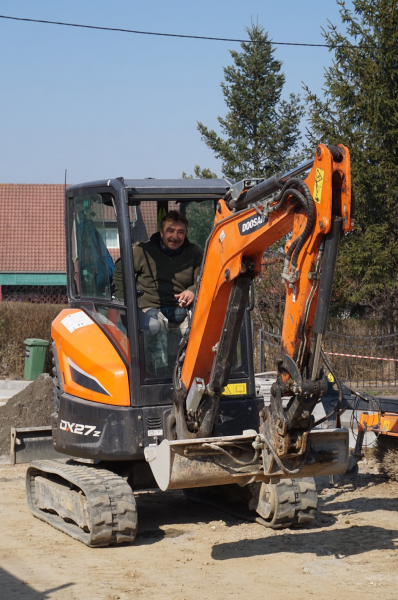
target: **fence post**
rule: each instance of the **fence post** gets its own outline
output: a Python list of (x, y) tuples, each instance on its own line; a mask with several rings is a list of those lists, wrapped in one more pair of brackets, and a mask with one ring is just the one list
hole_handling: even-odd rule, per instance
[(259, 371), (260, 373), (264, 372), (264, 361), (263, 342), (263, 331), (261, 328), (259, 331)]

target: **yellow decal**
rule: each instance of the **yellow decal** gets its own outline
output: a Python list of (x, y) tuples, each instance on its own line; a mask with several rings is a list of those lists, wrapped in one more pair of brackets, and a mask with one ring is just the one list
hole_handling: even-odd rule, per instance
[(247, 384), (245, 383), (229, 383), (225, 388), (223, 393), (222, 395), (232, 396), (235, 395), (245, 395), (247, 392)]
[(385, 431), (389, 431), (390, 429), (390, 422), (389, 420), (385, 420), (384, 419), (383, 424), (382, 430)]
[(329, 381), (329, 382), (333, 383), (335, 381), (333, 376), (332, 373), (329, 373), (327, 377)]
[(317, 168), (316, 170), (313, 196), (315, 203), (316, 201), (319, 205), (321, 202), (322, 190), (323, 186), (324, 174), (324, 170)]

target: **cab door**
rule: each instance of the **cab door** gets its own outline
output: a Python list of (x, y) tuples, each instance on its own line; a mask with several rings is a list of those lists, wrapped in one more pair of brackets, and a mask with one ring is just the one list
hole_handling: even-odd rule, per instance
[[(116, 180), (114, 186), (83, 187), (73, 186), (66, 191), (66, 232), (68, 264), (68, 295), (71, 308), (79, 308), (89, 316), (113, 345), (123, 363), (127, 373), (130, 404), (139, 403), (139, 392), (140, 388), (138, 362), (137, 308), (136, 304), (130, 230), (136, 213), (128, 208), (124, 186)], [(114, 298), (113, 277), (115, 265), (122, 257), (126, 269), (130, 269), (129, 276), (125, 270), (126, 301), (120, 301)]]

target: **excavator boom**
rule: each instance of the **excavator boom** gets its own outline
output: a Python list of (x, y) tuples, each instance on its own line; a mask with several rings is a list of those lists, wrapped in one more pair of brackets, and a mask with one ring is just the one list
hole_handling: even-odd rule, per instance
[[(171, 477), (168, 485), (178, 486), (179, 477), (186, 471), (186, 456), (198, 456), (198, 444), (184, 447), (183, 440), (202, 440), (201, 453), (208, 454), (209, 481), (214, 479), (214, 454), (222, 454), (234, 471), (236, 463), (252, 467), (244, 473), (257, 481), (273, 477), (286, 477), (344, 472), (348, 459), (348, 432), (338, 430), (331, 435), (323, 430), (312, 431), (315, 423), (312, 412), (327, 388), (327, 382), (319, 368), (322, 336), (326, 329), (337, 250), (341, 235), (352, 230), (350, 162), (348, 149), (341, 145), (329, 148), (321, 143), (318, 147), (310, 172), (306, 178), (276, 176), (264, 181), (246, 180), (235, 185), (225, 198), (218, 202), (213, 230), (207, 242), (194, 308), (192, 324), (178, 354), (174, 380), (174, 409), (168, 420), (168, 438), (156, 449), (147, 449), (147, 459), (156, 473), (155, 460), (163, 454), (162, 464), (166, 464)], [(282, 277), (286, 283), (286, 300), (280, 354), (277, 362), (278, 380), (271, 388), (271, 405), (260, 411), (259, 432), (246, 432), (246, 442), (236, 439), (235, 444), (246, 456), (249, 448), (255, 455), (249, 463), (239, 459), (227, 450), (223, 439), (210, 441), (217, 415), (220, 397), (229, 379), (232, 363), (252, 280), (260, 274), (264, 251), (292, 231), (292, 236), (286, 244), (286, 256)], [(314, 352), (310, 354), (310, 343), (313, 332), (317, 335)], [(202, 458), (200, 463), (202, 486), (204, 479)], [(174, 453), (181, 458), (174, 461), (170, 458)], [(228, 440), (228, 447), (233, 448), (234, 440)], [(282, 398), (288, 398), (287, 407), (283, 405)], [(242, 466), (238, 473), (243, 478)]]
[[(220, 339), (232, 289), (238, 279), (252, 279), (260, 274), (263, 254), (272, 245), (291, 232), (293, 236), (286, 246), (286, 250), (292, 247), (303, 232), (309, 222), (309, 217), (295, 196), (290, 195), (281, 207), (271, 212), (268, 206), (258, 206), (241, 210), (229, 208), (229, 201), (222, 200), (218, 203), (213, 231), (208, 241), (192, 325), (181, 375), (181, 382), (188, 390), (195, 376), (209, 381), (214, 355), (213, 349)], [(320, 277), (319, 250), (325, 237), (332, 229), (334, 216), (338, 218), (344, 234), (352, 229), (351, 216), (351, 192), (350, 161), (348, 149), (341, 146), (340, 162), (335, 162), (327, 146), (319, 145), (311, 172), (303, 181), (312, 196), (308, 203), (312, 212), (311, 225), (298, 254), (295, 270), (289, 272), (282, 335), (282, 350), (301, 366), (308, 351), (318, 298)], [(241, 206), (245, 198), (250, 192), (242, 196)], [(252, 188), (253, 193), (261, 184)]]

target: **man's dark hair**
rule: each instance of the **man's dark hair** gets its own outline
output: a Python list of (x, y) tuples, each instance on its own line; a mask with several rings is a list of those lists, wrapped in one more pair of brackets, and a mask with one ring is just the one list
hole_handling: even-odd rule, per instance
[(186, 228), (187, 229), (188, 229), (189, 223), (187, 218), (178, 211), (176, 210), (170, 210), (162, 219), (160, 224), (160, 228), (162, 231), (165, 223), (165, 222), (169, 220), (175, 223), (180, 222), (184, 224)]

